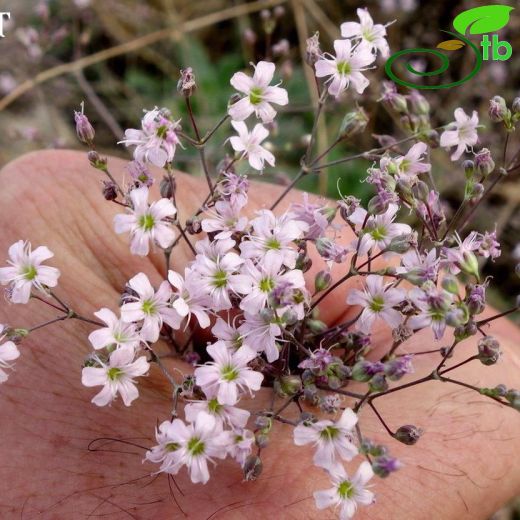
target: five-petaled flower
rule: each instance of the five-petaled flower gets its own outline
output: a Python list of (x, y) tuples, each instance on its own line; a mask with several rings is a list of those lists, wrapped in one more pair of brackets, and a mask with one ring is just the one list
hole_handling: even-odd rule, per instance
[(477, 130), (479, 121), (477, 112), (473, 111), (471, 117), (466, 114), (462, 108), (458, 108), (454, 111), (455, 121), (448, 125), (440, 137), (440, 146), (446, 148), (457, 147), (455, 151), (451, 156), (452, 161), (458, 160), (467, 149), (477, 144), (478, 140)]
[(235, 151), (240, 153), (242, 156), (247, 157), (249, 163), (251, 167), (262, 172), (265, 162), (274, 167), (275, 161), (274, 155), (260, 144), (270, 134), (262, 124), (256, 124), (251, 132), (249, 132), (245, 123), (241, 121), (232, 121), (231, 124), (237, 132), (239, 136), (231, 136), (230, 141), (231, 145)]

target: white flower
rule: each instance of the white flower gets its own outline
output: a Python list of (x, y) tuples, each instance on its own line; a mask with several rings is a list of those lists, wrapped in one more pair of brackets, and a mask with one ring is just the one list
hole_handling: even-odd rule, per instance
[(370, 275), (366, 277), (366, 285), (363, 291), (355, 289), (351, 291), (347, 298), (346, 302), (351, 305), (360, 305), (364, 308), (356, 323), (357, 329), (365, 334), (369, 334), (377, 317), (383, 320), (392, 328), (398, 327), (402, 321), (402, 314), (393, 307), (405, 299), (405, 293), (403, 290), (391, 287), (391, 283), (384, 286), (384, 276)]
[(228, 452), (231, 457), (243, 467), (247, 458), (251, 453), (253, 444), (255, 441), (255, 436), (250, 430), (244, 429), (239, 429), (232, 432), (232, 442), (228, 448)]
[(244, 428), (251, 414), (246, 410), (230, 405), (221, 404), (218, 400), (215, 391), (211, 390), (206, 393), (207, 400), (197, 401), (192, 401), (187, 403), (184, 409), (185, 417), (188, 422), (193, 422), (201, 411), (209, 414), (221, 421), (223, 425), (228, 425), (233, 428)]
[(131, 244), (130, 249), (132, 254), (143, 256), (149, 255), (149, 242), (150, 240), (158, 244), (161, 248), (165, 249), (171, 246), (176, 236), (171, 224), (165, 220), (168, 218), (173, 218), (176, 213), (176, 209), (170, 200), (163, 198), (149, 205), (148, 201), (149, 189), (144, 186), (130, 191), (130, 197), (132, 204), (132, 208), (128, 210), (130, 214), (119, 214), (114, 217), (114, 224), (115, 232), (119, 234), (129, 232), (131, 237)]
[(171, 426), (164, 426), (161, 430), (161, 436), (157, 438), (161, 445), (153, 449), (151, 453), (147, 454), (147, 458), (155, 462), (164, 461), (160, 470), (172, 474), (177, 474), (181, 467), (186, 465), (193, 483), (205, 483), (209, 480), (208, 461), (215, 457), (222, 459), (227, 456), (228, 446), (232, 443), (231, 432), (222, 430), (221, 424), (213, 416), (201, 411), (197, 416), (194, 423), (186, 425), (181, 419), (172, 420)]
[(194, 372), (196, 383), (205, 391), (216, 391), (218, 402), (225, 405), (235, 405), (239, 399), (239, 391), (248, 390), (252, 392), (260, 389), (263, 378), (262, 373), (253, 371), (247, 364), (257, 357), (257, 353), (246, 345), (233, 352), (222, 341), (218, 341), (207, 347), (208, 354), (213, 358), (213, 362), (200, 366)]
[(103, 308), (93, 314), (104, 322), (107, 326), (94, 331), (90, 334), (88, 338), (94, 349), (101, 349), (110, 346), (114, 346), (119, 347), (124, 345), (128, 345), (135, 348), (140, 344), (140, 337), (134, 324), (124, 322), (120, 319), (108, 308)]
[(420, 142), (413, 145), (408, 151), (405, 156), (401, 156), (394, 159), (383, 158), (381, 161), (381, 169), (386, 169), (386, 165), (391, 164), (395, 165), (398, 177), (402, 177), (406, 180), (413, 182), (415, 181), (418, 174), (429, 172), (431, 169), (431, 164), (422, 162), (423, 156), (427, 153), (428, 149), (427, 144)]
[(266, 162), (271, 166), (275, 165), (275, 156), (260, 144), (260, 143), (268, 137), (269, 133), (267, 129), (262, 124), (256, 124), (250, 133), (245, 123), (241, 121), (232, 121), (231, 124), (237, 132), (239, 136), (233, 136), (229, 139), (232, 146), (235, 151), (241, 153), (241, 157), (247, 157), (249, 163), (252, 168), (261, 171), (264, 169), (264, 163)]
[(197, 273), (189, 269), (185, 269), (185, 278), (183, 279), (181, 275), (171, 269), (168, 274), (168, 279), (171, 284), (177, 291), (173, 296), (172, 307), (180, 318), (179, 323), (175, 328), (180, 328), (180, 323), (186, 316), (189, 323), (192, 313), (196, 318), (200, 327), (204, 329), (210, 325), (210, 320), (208, 312), (211, 306), (211, 297), (204, 291), (204, 287), (200, 282), (200, 278)]
[[(376, 248), (380, 251), (385, 249), (391, 242), (393, 238), (411, 233), (411, 228), (408, 224), (394, 223), (395, 218), (400, 206), (396, 204), (389, 204), (387, 211), (383, 214), (371, 216), (366, 219), (367, 211), (362, 208), (357, 208), (349, 218), (350, 222), (358, 225), (359, 230), (365, 223), (360, 240), (359, 245), (355, 242), (352, 249), (357, 252), (359, 256), (364, 256), (371, 248)], [(391, 255), (394, 253), (388, 252), (384, 255)]]
[(259, 313), (244, 313), (245, 321), (238, 329), (242, 336), (245, 343), (259, 353), (264, 352), (269, 363), (278, 359), (279, 353), (277, 342), (282, 334), (282, 320), (271, 311), (270, 313), (263, 312)]
[(179, 122), (172, 121), (169, 112), (165, 109), (159, 109), (155, 106), (155, 110), (147, 111), (142, 120), (142, 129), (127, 129), (125, 132), (125, 139), (119, 142), (127, 146), (136, 146), (134, 153), (134, 159), (142, 163), (149, 162), (159, 167), (163, 167), (167, 162), (171, 162), (175, 154), (176, 147), (179, 142), (176, 132)]
[(0, 324), (0, 383), (4, 382), (8, 379), (8, 375), (4, 369), (10, 369), (12, 366), (9, 361), (13, 361), (19, 357), (20, 353), (15, 343), (11, 341), (1, 342), (5, 339), (5, 334), (3, 334), (4, 326)]
[(350, 461), (358, 454), (358, 450), (352, 441), (352, 431), (358, 421), (358, 417), (350, 408), (346, 408), (339, 419), (335, 422), (328, 420), (322, 420), (308, 425), (302, 424), (297, 425), (293, 432), (295, 445), (300, 446), (312, 443), (316, 446), (316, 450), (313, 461), (315, 465), (325, 468), (328, 468), (335, 463), (337, 455), (344, 460)]
[(215, 240), (228, 240), (234, 232), (241, 232), (247, 227), (248, 219), (244, 216), (240, 216), (240, 212), (243, 206), (238, 203), (232, 203), (229, 201), (224, 201), (220, 200), (215, 203), (215, 211), (206, 213), (212, 218), (206, 218), (201, 221), (202, 230), (208, 233), (216, 233)]
[(471, 117), (466, 114), (462, 108), (457, 108), (454, 112), (455, 122), (450, 123), (440, 137), (440, 146), (446, 148), (457, 147), (455, 151), (451, 156), (452, 161), (458, 160), (467, 148), (476, 145), (478, 141), (477, 127), (479, 122), (478, 116), (476, 111), (473, 112)]
[(199, 281), (203, 286), (205, 292), (211, 296), (213, 303), (213, 310), (216, 311), (230, 309), (232, 306), (230, 294), (242, 293), (247, 291), (250, 284), (247, 277), (237, 273), (244, 261), (236, 252), (228, 252), (223, 255), (218, 257), (214, 260), (204, 255), (198, 254), (192, 266), (193, 271), (200, 275)]
[(286, 89), (276, 86), (270, 86), (275, 70), (275, 65), (269, 62), (261, 61), (256, 65), (252, 66), (256, 69), (252, 78), (244, 73), (240, 72), (235, 73), (230, 81), (231, 85), (240, 92), (247, 95), (229, 108), (228, 112), (232, 120), (239, 121), (243, 121), (253, 113), (265, 123), (269, 123), (274, 119), (276, 112), (270, 103), (281, 105), (288, 105), (288, 97)]
[(232, 349), (236, 349), (240, 348), (243, 344), (243, 338), (240, 331), (233, 325), (231, 325), (226, 321), (218, 316), (214, 325), (211, 330), (213, 335), (219, 340), (221, 340), (225, 342), (228, 348)]
[(367, 47), (360, 45), (353, 47), (350, 40), (335, 40), (334, 45), (336, 56), (325, 54), (323, 58), (317, 61), (315, 65), (316, 75), (318, 78), (330, 76), (327, 81), (329, 93), (337, 98), (352, 83), (356, 91), (360, 94), (365, 90), (369, 83), (362, 73), (375, 60), (375, 56)]
[(139, 273), (128, 282), (129, 287), (136, 292), (138, 296), (132, 299), (136, 300), (125, 304), (121, 307), (121, 320), (127, 323), (131, 323), (142, 322), (140, 334), (143, 341), (157, 342), (163, 322), (175, 329), (179, 328), (181, 319), (175, 310), (170, 307), (170, 299), (172, 295), (171, 287), (167, 281), (163, 281), (156, 293), (147, 276), (143, 273)]
[(290, 270), (282, 274), (282, 261), (280, 257), (271, 257), (263, 263), (256, 265), (250, 260), (246, 260), (243, 267), (242, 273), (250, 278), (250, 284), (247, 294), (240, 303), (240, 308), (252, 314), (257, 313), (267, 306), (269, 294), (280, 284), (288, 284), (293, 289), (305, 289), (305, 282), (302, 271), (296, 269)]
[(138, 391), (133, 378), (146, 374), (149, 369), (149, 364), (145, 356), (141, 356), (134, 361), (135, 351), (132, 347), (124, 346), (112, 351), (107, 365), (98, 359), (101, 367), (85, 367), (82, 371), (82, 384), (88, 387), (99, 386), (103, 386), (102, 390), (92, 399), (92, 402), (98, 406), (104, 406), (112, 402), (119, 392), (125, 405), (130, 406), (133, 401), (138, 397)]
[(345, 38), (351, 38), (360, 39), (363, 45), (367, 47), (371, 52), (375, 52), (379, 51), (384, 58), (389, 57), (389, 47), (385, 37), (386, 35), (386, 29), (384, 25), (380, 24), (375, 24), (366, 8), (357, 8), (357, 14), (361, 23), (353, 22), (346, 22), (341, 25), (341, 36)]
[(339, 464), (328, 470), (333, 485), (330, 489), (314, 492), (314, 496), (316, 503), (316, 507), (321, 510), (330, 507), (340, 508), (339, 516), (340, 520), (349, 520), (354, 516), (358, 504), (367, 506), (374, 502), (374, 494), (366, 488), (366, 484), (374, 475), (372, 468), (369, 462), (363, 461), (353, 477), (349, 478), (342, 465)]
[(156, 436), (157, 445), (152, 447), (145, 455), (146, 460), (148, 460), (154, 463), (161, 463), (160, 470), (158, 471), (168, 473), (170, 467), (175, 465), (178, 462), (180, 453), (179, 449), (180, 445), (172, 439), (176, 434), (175, 422), (163, 421), (156, 430), (155, 434)]
[(253, 259), (260, 263), (268, 263), (273, 258), (280, 258), (283, 264), (291, 269), (295, 267), (296, 259), (298, 254), (294, 247), (294, 241), (303, 237), (304, 234), (309, 228), (308, 224), (295, 218), (294, 215), (287, 213), (277, 218), (271, 210), (261, 210), (257, 212), (259, 216), (251, 221), (253, 232), (248, 236), (249, 240), (243, 241), (240, 245), (241, 254), (242, 258)]
[(26, 304), (29, 300), (32, 286), (43, 292), (46, 292), (46, 287), (55, 287), (61, 272), (57, 269), (52, 267), (42, 265), (41, 263), (55, 255), (45, 246), (41, 246), (31, 251), (31, 243), (20, 240), (9, 247), (8, 253), (10, 258), (7, 262), (10, 266), (0, 268), (0, 283), (3, 285), (10, 284), (11, 294), (10, 300), (14, 303)]

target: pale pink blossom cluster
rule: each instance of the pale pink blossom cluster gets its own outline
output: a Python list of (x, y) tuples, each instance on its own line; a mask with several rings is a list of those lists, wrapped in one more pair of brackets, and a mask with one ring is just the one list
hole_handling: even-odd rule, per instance
[[(465, 231), (465, 205), (480, 202), (487, 178), (497, 173), (490, 149), (477, 149), (479, 116), (457, 107), (454, 122), (442, 128), (441, 134), (431, 127), (428, 101), (418, 93), (400, 95), (395, 85), (383, 84), (383, 105), (408, 120), (409, 135), (400, 142), (389, 136), (375, 136), (382, 145), (361, 156), (368, 161), (365, 181), (373, 196), (365, 203), (350, 195), (328, 202), (305, 194), (282, 209), (277, 208), (290, 189), (260, 208), (250, 208), (249, 191), (253, 185), (245, 174), (275, 166), (275, 158), (267, 141), (278, 108), (288, 105), (287, 91), (274, 83), (275, 63), (259, 60), (252, 76), (239, 71), (230, 79), (236, 93), (223, 120), (202, 138), (188, 100), (187, 105), (196, 138), (189, 137), (166, 108), (145, 112), (139, 129), (127, 129), (123, 143), (134, 150), (128, 169), (132, 182), (121, 187), (92, 145), (94, 131), (83, 112), (75, 114), (78, 136), (90, 148), (89, 161), (108, 177), (102, 193), (120, 209), (113, 222), (116, 234), (129, 234), (131, 255), (164, 254), (165, 268), (161, 275), (139, 272), (126, 283), (117, 309), (101, 308), (91, 318), (80, 316), (54, 292), (60, 271), (43, 263), (54, 255), (45, 245), (33, 250), (28, 242), (18, 241), (9, 248), (7, 266), (0, 268), (0, 280), (11, 303), (38, 301), (64, 313), (55, 320), (26, 329), (0, 326), (0, 383), (5, 381), (25, 337), (45, 326), (68, 319), (79, 319), (96, 326), (87, 337), (93, 350), (83, 363), (82, 385), (96, 388), (92, 401), (96, 406), (131, 405), (139, 396), (138, 383), (156, 363), (171, 386), (170, 419), (157, 422), (155, 442), (143, 455), (156, 471), (172, 475), (187, 470), (192, 482), (205, 484), (217, 459), (231, 458), (242, 468), (245, 478), (253, 481), (261, 470), (261, 452), (276, 435), (275, 422), (292, 425), (294, 445), (311, 447), (315, 466), (329, 475), (332, 487), (314, 492), (317, 509), (336, 508), (341, 519), (351, 519), (359, 505), (369, 506), (375, 499), (368, 483), (374, 475), (384, 478), (403, 466), (387, 449), (363, 435), (359, 412), (368, 403), (394, 440), (413, 445), (421, 435), (420, 428), (407, 424), (392, 432), (376, 408), (376, 398), (401, 388), (391, 385), (414, 372), (414, 357), (406, 351), (406, 341), (418, 330), (427, 329), (424, 336), (441, 358), (429, 380), (454, 381), (443, 376), (453, 349), (464, 340), (481, 332), (477, 353), (468, 359), (490, 365), (501, 359), (498, 342), (482, 331), (488, 282), (482, 275), (482, 264), (501, 255), (496, 231)], [(338, 99), (350, 86), (361, 95), (370, 83), (364, 73), (375, 64), (377, 56), (389, 57), (385, 26), (374, 22), (366, 9), (357, 9), (359, 21), (341, 24), (342, 39), (334, 41), (335, 55), (320, 52), (317, 37), (310, 39), (307, 51), (321, 93), (317, 118), (329, 94)], [(186, 218), (177, 190), (174, 158), (180, 140), (199, 149), (209, 193), (200, 208)], [(459, 172), (464, 185), (463, 204), (454, 216), (447, 218), (435, 182), (430, 150), (435, 147), (454, 149), (453, 162), (470, 153)], [(236, 134), (227, 139), (235, 153), (214, 167), (203, 154), (206, 141), (227, 121)], [(367, 117), (360, 107), (347, 115), (335, 147), (347, 135), (365, 130)], [(519, 391), (499, 387), (477, 389), (480, 394), (518, 409)], [(313, 159), (314, 134), (301, 161), (301, 176), (327, 167), (322, 154)], [(331, 309), (351, 306), (348, 320), (331, 324), (324, 321), (322, 302)], [(248, 402), (270, 386), (274, 392), (270, 408), (249, 410)], [(195, 90), (193, 69), (184, 70), (180, 90), (187, 100)], [(169, 370), (163, 357), (177, 357), (193, 365), (193, 371)], [(170, 268), (181, 243), (192, 257), (180, 268)], [(380, 357), (371, 342), (388, 337), (386, 352)], [(163, 169), (163, 180), (156, 184), (150, 164)], [(456, 341), (450, 349), (443, 344), (449, 329)], [(344, 466), (365, 457), (353, 473)], [(496, 99), (492, 105), (495, 122), (501, 105)], [(158, 184), (160, 195), (152, 195)]]

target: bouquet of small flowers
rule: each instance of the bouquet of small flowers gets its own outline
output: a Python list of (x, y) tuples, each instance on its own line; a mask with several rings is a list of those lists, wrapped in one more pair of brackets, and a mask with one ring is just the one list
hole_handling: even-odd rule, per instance
[[(133, 151), (126, 182), (118, 183), (110, 170), (109, 161), (94, 149), (94, 130), (82, 108), (75, 116), (78, 138), (89, 147), (89, 163), (103, 175), (102, 196), (121, 210), (113, 220), (114, 232), (128, 236), (130, 254), (145, 256), (152, 250), (164, 252), (164, 282), (154, 287), (145, 272), (136, 273), (121, 290), (120, 302), (82, 317), (57, 289), (60, 270), (45, 264), (54, 255), (45, 245), (34, 248), (22, 239), (10, 246), (8, 266), (0, 268), (0, 282), (7, 287), (7, 299), (14, 304), (44, 303), (60, 312), (56, 319), (30, 327), (4, 326), (0, 329), (0, 382), (5, 382), (27, 336), (54, 323), (77, 319), (93, 326), (88, 338), (93, 350), (82, 367), (81, 384), (97, 389), (91, 403), (102, 408), (119, 398), (128, 407), (139, 396), (138, 383), (154, 363), (160, 367), (171, 389), (171, 402), (155, 429), (155, 442), (142, 456), (156, 466), (151, 471), (174, 475), (186, 470), (193, 483), (206, 484), (216, 459), (233, 458), (246, 480), (254, 480), (262, 473), (262, 450), (276, 440), (276, 422), (292, 426), (294, 445), (313, 447), (313, 463), (330, 476), (330, 488), (313, 493), (318, 510), (334, 506), (342, 519), (351, 518), (358, 507), (373, 504), (372, 477), (387, 478), (404, 465), (387, 448), (364, 435), (358, 412), (368, 406), (391, 438), (411, 446), (421, 438), (421, 418), (392, 430), (377, 407), (380, 399), (390, 393), (436, 381), (464, 387), (506, 406), (520, 411), (520, 391), (503, 386), (481, 387), (456, 378), (457, 368), (467, 363), (495, 364), (501, 358), (500, 343), (489, 333), (492, 320), (516, 311), (518, 307), (484, 319), (478, 316), (484, 311), (489, 280), (481, 277), (482, 264), (501, 255), (495, 231), (473, 232), (467, 228), (479, 203), (505, 175), (520, 166), (518, 154), (508, 161), (508, 137), (497, 165), (490, 150), (478, 146), (478, 113), (456, 108), (453, 122), (439, 128), (431, 128), (428, 101), (416, 91), (401, 95), (394, 84), (385, 83), (380, 101), (404, 122), (407, 137), (377, 136), (378, 147), (328, 163), (324, 160), (332, 148), (367, 129), (368, 115), (361, 106), (346, 115), (334, 141), (324, 153), (315, 152), (318, 121), (326, 103), (352, 89), (362, 95), (378, 56), (389, 57), (385, 25), (375, 24), (366, 9), (358, 9), (359, 21), (343, 23), (332, 53), (322, 52), (317, 34), (307, 41), (307, 63), (314, 71), (318, 96), (313, 128), (297, 174), (274, 201), (252, 214), (247, 208), (251, 176), (275, 165), (276, 158), (265, 143), (280, 106), (289, 104), (287, 91), (274, 81), (275, 63), (259, 60), (249, 73), (236, 72), (229, 81), (236, 91), (223, 118), (205, 134), (200, 130), (190, 104), (197, 88), (193, 69), (182, 70), (177, 89), (187, 104), (189, 131), (166, 109), (157, 107), (144, 113), (140, 129), (127, 129), (121, 143)], [(284, 206), (284, 199), (303, 177), (355, 159), (367, 160), (367, 181), (375, 192), (365, 208), (356, 197), (340, 193), (338, 201), (325, 201), (302, 194), (300, 202)], [(179, 146), (196, 148), (209, 190), (203, 204), (192, 215), (180, 215), (176, 199), (175, 155)], [(429, 163), (429, 150), (440, 146), (449, 151), (454, 170), (466, 177), (461, 206), (448, 220)], [(520, 100), (516, 98), (510, 108), (498, 95), (490, 101), (489, 117), (509, 134), (520, 117)], [(210, 165), (205, 154), (206, 144), (227, 124), (231, 133), (217, 168)], [(322, 305), (347, 305), (353, 308), (350, 320), (330, 325), (320, 319)], [(423, 352), (407, 353), (407, 341), (420, 329), (432, 330), (432, 341)], [(375, 326), (390, 329), (392, 340), (381, 355), (374, 356), (372, 334)], [(169, 261), (183, 241), (193, 255), (182, 273), (171, 270)], [(252, 412), (243, 404), (263, 387), (272, 393), (271, 405)], [(423, 353), (435, 354), (429, 375), (414, 379), (414, 356)], [(479, 348), (458, 364), (449, 364), (454, 351), (476, 334)], [(158, 341), (167, 344), (170, 356), (186, 362), (172, 371), (156, 347)], [(149, 187), (159, 181), (161, 198), (152, 201)], [(202, 330), (208, 343), (202, 348), (193, 340)], [(336, 290), (348, 282), (351, 288), (340, 301)], [(162, 180), (153, 177), (149, 164), (163, 169)], [(356, 470), (347, 474), (344, 463), (356, 460)], [(449, 345), (441, 342), (451, 328)], [(286, 414), (292, 406), (298, 418)]]

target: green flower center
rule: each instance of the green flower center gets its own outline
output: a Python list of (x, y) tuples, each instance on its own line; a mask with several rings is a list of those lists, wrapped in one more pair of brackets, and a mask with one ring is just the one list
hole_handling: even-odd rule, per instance
[(265, 243), (265, 245), (266, 249), (271, 250), (279, 250), (281, 249), (281, 245), (279, 241), (278, 240), (274, 238), (269, 238)]
[(188, 441), (187, 446), (187, 448), (189, 452), (192, 456), (199, 456), (203, 454), (205, 450), (205, 446), (204, 442), (197, 437), (193, 437)]
[(120, 368), (114, 367), (113, 367), (108, 370), (107, 375), (110, 380), (113, 381), (117, 380), (123, 373), (123, 372)]
[(259, 287), (262, 292), (267, 292), (265, 293), (271, 292), (274, 288), (274, 282), (272, 278), (268, 277), (267, 277), (260, 280)]
[(353, 484), (349, 481), (342, 481), (338, 486), (337, 490), (339, 495), (341, 499), (350, 499), (353, 497), (354, 493), (354, 488)]
[(330, 441), (337, 437), (340, 432), (339, 429), (333, 426), (326, 426), (320, 433), (320, 437), (325, 440)]
[(221, 378), (226, 381), (232, 381), (237, 379), (239, 374), (238, 370), (234, 367), (230, 365), (225, 365), (221, 370)]
[(170, 442), (165, 445), (165, 450), (169, 452), (172, 452), (177, 450), (181, 447), (180, 446), (178, 443), (174, 442)]
[(369, 42), (373, 42), (374, 41), (374, 37), (370, 30), (364, 30), (362, 33), (363, 38), (367, 41)]
[(369, 308), (374, 312), (379, 312), (383, 310), (385, 306), (384, 300), (382, 296), (374, 296), (371, 302), (370, 303)]
[(226, 286), (227, 284), (227, 273), (222, 270), (218, 270), (213, 276), (213, 285), (217, 288), (221, 288)]
[(371, 230), (370, 233), (371, 237), (376, 241), (383, 240), (387, 235), (387, 231), (385, 227), (383, 226), (378, 226)]
[(349, 75), (351, 72), (351, 67), (350, 63), (346, 62), (338, 62), (337, 64), (337, 68), (338, 72), (342, 75)]
[(161, 125), (163, 126), (158, 127), (156, 133), (156, 135), (160, 138), (164, 138), (166, 135), (168, 129), (166, 125)]
[(156, 313), (156, 307), (153, 301), (151, 300), (146, 300), (142, 302), (142, 307), (141, 307), (143, 312), (148, 315), (152, 315)]
[(152, 215), (148, 214), (146, 214), (139, 217), (139, 227), (145, 231), (151, 231), (153, 228), (155, 224), (155, 220)]
[(251, 104), (255, 105), (259, 104), (262, 100), (262, 96), (263, 92), (261, 88), (257, 87), (253, 87), (250, 92), (249, 95), (249, 99)]
[(208, 408), (211, 413), (215, 414), (219, 414), (223, 407), (224, 406), (220, 404), (216, 398), (214, 398), (208, 401)]
[(35, 279), (37, 275), (37, 271), (35, 267), (31, 265), (26, 267), (25, 267), (23, 271), (23, 275), (25, 279), (31, 281)]

